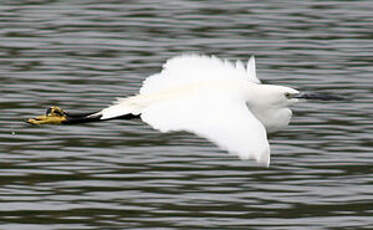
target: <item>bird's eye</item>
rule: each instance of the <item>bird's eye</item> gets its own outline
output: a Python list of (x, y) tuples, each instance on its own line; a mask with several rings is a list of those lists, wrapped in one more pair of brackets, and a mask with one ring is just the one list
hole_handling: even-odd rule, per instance
[(286, 93), (285, 94), (286, 99), (287, 98), (291, 98), (292, 94), (288, 92)]

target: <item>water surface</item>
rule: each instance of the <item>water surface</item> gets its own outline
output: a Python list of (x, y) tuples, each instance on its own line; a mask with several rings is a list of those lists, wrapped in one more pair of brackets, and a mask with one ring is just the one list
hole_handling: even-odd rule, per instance
[[(368, 1), (277, 1), (272, 3), (251, 1), (129, 1), (22, 1), (5, 1), (0, 7), (0, 110), (1, 159), (0, 164), (0, 229), (11, 229), (202, 229), (369, 229), (373, 226), (372, 115), (373, 54), (372, 17), (373, 5)], [(341, 94), (354, 100), (341, 103), (308, 103), (295, 107), (293, 123), (286, 129), (270, 137), (272, 156), (271, 167), (267, 169), (229, 155), (203, 139), (187, 133), (161, 134), (139, 121), (118, 121), (70, 126), (52, 126), (32, 127), (22, 123), (23, 119), (42, 113), (49, 105), (58, 105), (68, 111), (96, 111), (111, 103), (115, 97), (134, 95), (146, 77), (159, 71), (166, 59), (186, 52), (197, 52), (246, 61), (251, 54), (256, 54), (258, 75), (266, 83), (288, 85), (302, 90)]]

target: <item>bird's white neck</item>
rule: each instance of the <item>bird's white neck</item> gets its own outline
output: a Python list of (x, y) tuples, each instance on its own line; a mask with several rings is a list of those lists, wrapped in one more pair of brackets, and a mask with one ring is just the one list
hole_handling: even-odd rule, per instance
[(252, 108), (253, 113), (262, 123), (268, 132), (275, 132), (284, 128), (289, 124), (292, 115), (292, 111), (288, 108), (284, 107), (285, 108), (277, 108), (263, 109), (255, 108), (256, 107)]

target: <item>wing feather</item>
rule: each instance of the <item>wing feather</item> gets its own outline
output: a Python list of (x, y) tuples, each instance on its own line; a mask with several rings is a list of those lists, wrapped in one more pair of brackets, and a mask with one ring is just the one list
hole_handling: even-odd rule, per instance
[(241, 61), (234, 63), (230, 62), (227, 60), (220, 59), (214, 56), (208, 56), (193, 54), (188, 54), (175, 57), (168, 60), (163, 66), (163, 70), (159, 73), (150, 76), (144, 80), (142, 88), (140, 90), (140, 94), (147, 94), (161, 91), (168, 88), (179, 87), (188, 84), (194, 84), (203, 81), (230, 80), (243, 80), (255, 83), (260, 83), (255, 74), (255, 61), (253, 57), (251, 57), (246, 70)]
[(206, 98), (196, 97), (194, 98), (187, 98), (162, 102), (154, 104), (144, 110), (141, 116), (142, 120), (150, 125), (154, 128), (163, 132), (176, 131), (187, 131), (208, 139), (223, 149), (229, 152), (237, 155), (242, 159), (253, 159), (262, 164), (269, 166), (270, 158), (270, 150), (265, 129), (261, 122), (253, 115), (244, 102), (239, 102), (221, 98)]
[[(145, 79), (138, 95), (152, 95), (152, 94), (181, 88), (185, 86), (192, 85), (206, 84), (206, 82), (211, 82), (211, 84), (218, 81), (238, 81), (245, 82), (260, 83), (255, 73), (255, 61), (253, 55), (250, 59), (246, 68), (240, 60), (234, 63), (212, 56), (207, 56), (195, 54), (188, 54), (179, 56), (169, 59), (163, 67), (163, 70), (159, 73), (152, 75)], [(109, 119), (121, 116), (127, 114), (140, 114), (143, 106), (132, 102), (132, 99), (128, 100), (127, 98), (119, 98), (113, 105), (94, 115), (102, 115), (102, 119)]]

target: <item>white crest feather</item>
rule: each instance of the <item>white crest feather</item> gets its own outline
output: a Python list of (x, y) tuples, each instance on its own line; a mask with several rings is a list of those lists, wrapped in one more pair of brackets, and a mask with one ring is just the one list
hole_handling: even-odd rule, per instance
[(256, 66), (255, 59), (254, 55), (252, 55), (249, 60), (247, 64), (247, 73), (249, 77), (252, 82), (257, 83), (258, 83), (259, 85), (260, 81), (256, 76)]

